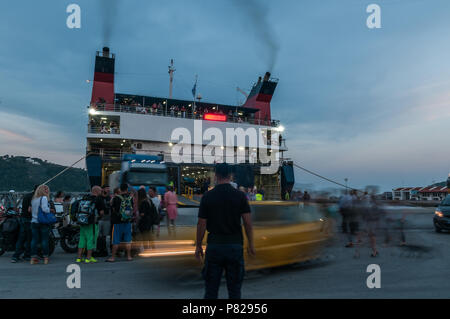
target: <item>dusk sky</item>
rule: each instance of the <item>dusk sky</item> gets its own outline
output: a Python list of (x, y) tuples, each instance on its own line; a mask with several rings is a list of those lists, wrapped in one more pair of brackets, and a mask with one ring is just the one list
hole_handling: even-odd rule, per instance
[[(38, 157), (61, 164), (70, 164), (84, 155), (88, 105), (91, 97), (91, 85), (85, 81), (93, 78), (95, 52), (107, 44), (116, 55), (116, 92), (167, 97), (169, 82), (167, 67), (171, 57), (175, 60), (174, 98), (190, 99), (195, 76), (199, 75), (198, 90), (205, 101), (234, 105), (244, 96), (236, 91), (237, 86), (248, 91), (255, 80), (270, 69), (280, 81), (272, 103), (272, 116), (285, 126), (289, 157), (304, 167), (341, 182), (347, 177), (351, 186), (379, 185), (383, 191), (399, 186), (425, 186), (445, 179), (450, 171), (450, 145), (448, 134), (450, 126), (450, 0), (371, 0), (293, 0), (267, 1), (263, 0), (117, 1), (117, 7), (111, 6), (112, 1), (62, 0), (30, 1), (1, 1), (0, 9), (0, 155), (8, 154)], [(372, 3), (380, 4), (382, 29), (368, 29), (366, 7)], [(81, 7), (81, 29), (68, 29), (66, 7), (75, 2)], [(297, 171), (295, 180), (300, 184), (313, 184), (316, 189), (331, 186), (313, 176)], [(109, 39), (105, 39), (104, 24), (113, 24)]]

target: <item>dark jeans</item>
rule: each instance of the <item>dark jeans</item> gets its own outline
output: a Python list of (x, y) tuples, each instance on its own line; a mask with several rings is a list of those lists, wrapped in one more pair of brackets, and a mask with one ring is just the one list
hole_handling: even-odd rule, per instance
[(27, 258), (31, 257), (31, 242), (32, 238), (31, 223), (31, 219), (22, 217), (20, 219), (20, 231), (16, 246), (15, 252), (12, 258), (15, 259), (19, 259), (24, 252), (24, 257)]
[(243, 246), (238, 244), (208, 244), (207, 246), (205, 260), (205, 265), (202, 273), (205, 280), (205, 299), (217, 299), (221, 280), (224, 269), (225, 271), (229, 299), (241, 299), (241, 289), (245, 271), (243, 253)]
[(42, 252), (43, 257), (49, 257), (49, 232), (51, 226), (43, 224), (37, 223), (32, 223), (31, 226), (32, 231), (31, 252), (31, 256), (34, 258), (39, 258), (38, 251), (38, 245), (40, 244)]

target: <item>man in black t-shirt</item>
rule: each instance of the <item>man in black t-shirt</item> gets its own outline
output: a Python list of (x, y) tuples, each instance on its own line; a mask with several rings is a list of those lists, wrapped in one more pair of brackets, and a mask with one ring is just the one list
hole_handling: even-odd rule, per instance
[(248, 242), (248, 252), (250, 256), (255, 256), (250, 208), (245, 194), (235, 189), (230, 183), (231, 179), (231, 167), (225, 163), (216, 165), (216, 187), (205, 194), (201, 201), (198, 216), (196, 250), (195, 255), (200, 261), (203, 256), (202, 242), (206, 231), (208, 231), (207, 246), (203, 274), (205, 281), (205, 299), (217, 299), (222, 274), (225, 269), (229, 299), (241, 299), (241, 288), (245, 270), (243, 254), (243, 237), (241, 223), (242, 218)]

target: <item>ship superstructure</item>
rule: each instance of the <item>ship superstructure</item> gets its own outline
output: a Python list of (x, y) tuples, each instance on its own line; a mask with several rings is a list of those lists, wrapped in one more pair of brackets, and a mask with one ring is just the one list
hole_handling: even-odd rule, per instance
[[(170, 181), (180, 194), (187, 188), (200, 192), (205, 185), (212, 184), (214, 175), (213, 171), (214, 163), (205, 159), (203, 155), (210, 142), (203, 140), (204, 133), (211, 129), (218, 131), (225, 137), (232, 130), (241, 129), (245, 131), (255, 129), (269, 135), (271, 131), (275, 130), (281, 133), (282, 128), (279, 122), (271, 118), (270, 103), (278, 83), (268, 72), (255, 83), (244, 105), (236, 106), (205, 102), (200, 99), (184, 100), (169, 98), (116, 93), (114, 89), (115, 69), (115, 55), (110, 52), (109, 48), (105, 47), (102, 52), (97, 52), (91, 101), (89, 107), (89, 122), (87, 130), (87, 166), (91, 185), (102, 185), (108, 182), (109, 175), (113, 172), (119, 170), (123, 156), (127, 154), (138, 154), (160, 156), (169, 170)], [(261, 146), (252, 144), (247, 138), (230, 147), (223, 143), (220, 148), (225, 157), (237, 154), (245, 154), (244, 160), (234, 166), (234, 177), (237, 184), (244, 187), (264, 187), (267, 199), (280, 199), (284, 193), (292, 188), (293, 182), (292, 164), (284, 159), (283, 154), (287, 149), (284, 140), (280, 134), (278, 145), (280, 162), (278, 171), (267, 174), (261, 174), (261, 162), (258, 156)], [(178, 128), (190, 132), (192, 148), (190, 161), (181, 162), (173, 158), (174, 149), (187, 141), (180, 141), (176, 134)], [(171, 96), (174, 67), (172, 60), (169, 68)]]

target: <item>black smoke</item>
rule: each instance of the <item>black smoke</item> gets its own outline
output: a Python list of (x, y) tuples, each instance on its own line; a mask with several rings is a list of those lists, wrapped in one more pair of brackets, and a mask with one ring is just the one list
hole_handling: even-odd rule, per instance
[(272, 71), (277, 60), (279, 49), (279, 44), (277, 40), (272, 27), (273, 23), (270, 23), (268, 16), (268, 10), (261, 0), (232, 0), (235, 6), (237, 6), (238, 10), (244, 14), (244, 17), (250, 26), (256, 38), (260, 43), (264, 51), (263, 54), (267, 59), (267, 67), (269, 71)]
[(100, 15), (102, 22), (102, 35), (103, 45), (107, 46), (111, 46), (111, 39), (114, 29), (115, 24), (117, 24), (118, 0), (100, 0), (99, 5), (100, 3)]

